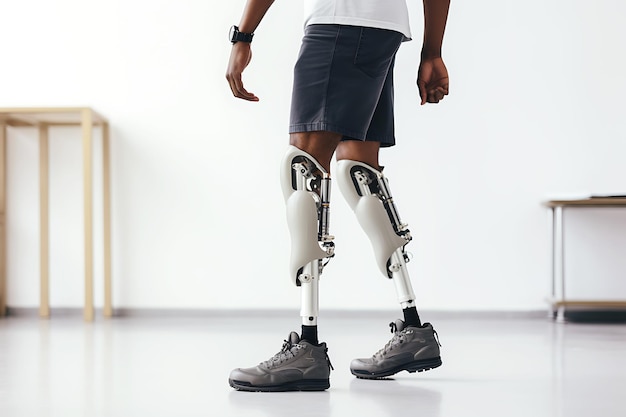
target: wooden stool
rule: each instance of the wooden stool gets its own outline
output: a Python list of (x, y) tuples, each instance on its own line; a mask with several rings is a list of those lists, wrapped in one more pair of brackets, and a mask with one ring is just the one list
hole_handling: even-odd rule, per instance
[(108, 121), (90, 108), (84, 107), (74, 108), (0, 108), (0, 316), (4, 316), (6, 312), (6, 154), (7, 127), (37, 127), (39, 131), (40, 191), (40, 316), (45, 318), (50, 316), (49, 297), (49, 216), (48, 197), (49, 193), (48, 140), (50, 126), (80, 126), (82, 130), (84, 194), (84, 230), (85, 286), (84, 319), (91, 322), (94, 318), (93, 287), (93, 221), (92, 152), (93, 146), (92, 135), (94, 126), (102, 126), (103, 152), (104, 252), (104, 317), (112, 317), (112, 306), (111, 287), (110, 180), (109, 128)]

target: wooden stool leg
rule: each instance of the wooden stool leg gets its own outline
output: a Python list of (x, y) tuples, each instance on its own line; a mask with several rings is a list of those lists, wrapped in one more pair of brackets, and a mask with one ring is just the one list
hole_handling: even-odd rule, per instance
[(93, 119), (92, 111), (89, 109), (83, 109), (81, 116), (81, 121), (83, 141), (83, 163), (84, 197), (84, 229), (85, 239), (84, 246), (85, 268), (85, 294), (84, 317), (85, 321), (93, 321), (94, 317), (93, 292), (93, 216), (92, 157), (92, 141)]
[(39, 127), (39, 154), (40, 172), (39, 183), (40, 189), (40, 303), (39, 314), (41, 318), (47, 318), (50, 316), (49, 297), (49, 126), (42, 123)]
[(6, 124), (0, 119), (0, 317), (5, 316), (6, 312), (6, 225), (5, 221), (6, 209), (6, 145), (7, 133)]
[(110, 132), (108, 123), (104, 123), (102, 127), (103, 151), (103, 200), (104, 206), (103, 210), (104, 230), (104, 317), (113, 317), (112, 298), (111, 267), (111, 216), (110, 212), (111, 204), (110, 179), (110, 153), (109, 136)]

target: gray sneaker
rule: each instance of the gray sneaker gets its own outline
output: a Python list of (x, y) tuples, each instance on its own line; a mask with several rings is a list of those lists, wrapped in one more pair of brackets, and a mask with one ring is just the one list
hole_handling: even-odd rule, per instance
[(411, 373), (424, 371), (439, 367), (442, 363), (440, 356), (440, 346), (437, 334), (430, 323), (426, 323), (419, 327), (411, 326), (405, 327), (405, 323), (401, 320), (396, 320), (394, 324), (390, 322), (391, 330), (394, 335), (390, 341), (370, 358), (364, 359), (354, 359), (350, 364), (351, 373), (359, 378), (374, 379), (386, 377), (405, 370)]
[(238, 390), (275, 392), (280, 391), (321, 391), (329, 388), (329, 377), (332, 366), (328, 357), (326, 344), (314, 345), (305, 340), (301, 341), (299, 336), (296, 332), (292, 332), (284, 343), (281, 351), (268, 360), (255, 367), (242, 369), (238, 368), (231, 372), (229, 380), (230, 386)]

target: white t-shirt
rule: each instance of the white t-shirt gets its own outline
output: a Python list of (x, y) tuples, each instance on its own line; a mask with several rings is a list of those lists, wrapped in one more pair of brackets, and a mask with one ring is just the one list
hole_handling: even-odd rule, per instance
[(313, 24), (337, 24), (370, 27), (392, 30), (403, 33), (408, 41), (411, 37), (406, 0), (304, 0), (305, 26)]

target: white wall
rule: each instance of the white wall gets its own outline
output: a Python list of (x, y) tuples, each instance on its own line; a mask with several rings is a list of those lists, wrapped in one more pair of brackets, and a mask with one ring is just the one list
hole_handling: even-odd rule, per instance
[[(3, 45), (3, 63), (0, 67), (0, 106), (93, 106), (112, 122), (113, 261), (114, 301), (117, 308), (291, 308), (299, 306), (298, 291), (285, 275), (289, 247), (277, 167), (285, 149), (292, 70), (301, 35), (301, 1), (277, 1), (255, 36), (253, 62), (245, 76), (246, 86), (261, 97), (260, 104), (233, 100), (223, 76), (230, 48), (225, 36), (230, 25), (238, 22), (244, 1), (156, 0), (23, 0), (2, 3), (0, 34)], [(402, 46), (397, 60), (397, 146), (382, 155), (403, 220), (409, 222), (415, 239), (410, 247), (415, 259), (410, 265), (421, 306), (431, 309), (463, 309), (526, 310), (542, 308), (549, 289), (549, 248), (546, 213), (540, 202), (554, 196), (626, 192), (626, 123), (622, 113), (626, 94), (623, 17), (626, 7), (622, 1), (453, 1), (444, 51), (451, 76), (451, 94), (441, 105), (420, 107), (414, 85), (420, 45), (421, 21), (420, 2), (410, 0), (415, 41)], [(52, 307), (70, 307), (82, 305), (82, 194), (79, 134), (67, 129), (52, 132), (51, 159)], [(8, 302), (11, 307), (30, 307), (38, 304), (37, 145), (34, 131), (9, 129)], [(322, 308), (386, 308), (396, 306), (393, 285), (377, 274), (366, 239), (336, 188), (331, 225), (339, 253), (323, 274)], [(604, 233), (625, 225), (625, 218), (616, 216)], [(593, 259), (575, 259), (587, 270)], [(96, 245), (97, 266), (101, 265), (101, 245)], [(582, 220), (578, 227), (596, 230)], [(103, 300), (99, 284), (95, 298)]]

